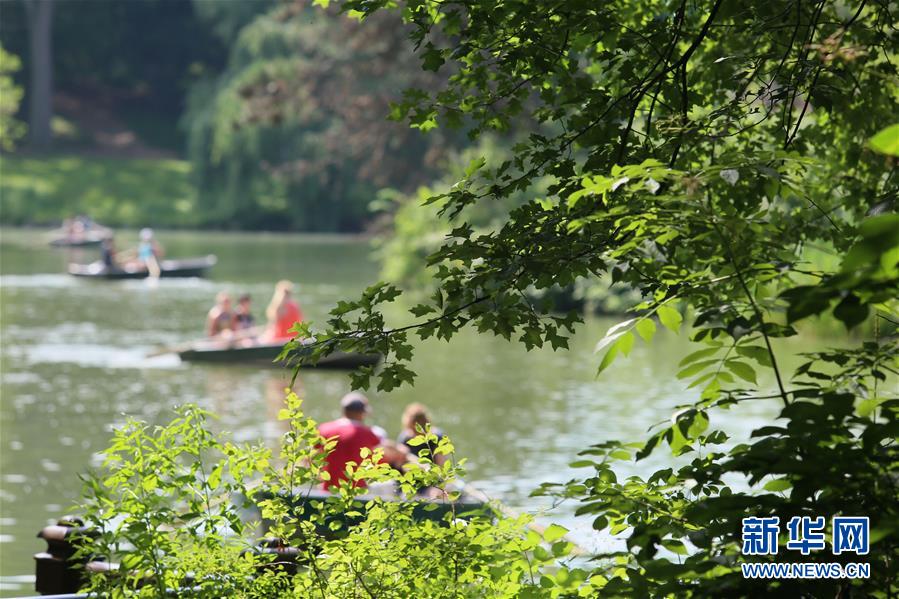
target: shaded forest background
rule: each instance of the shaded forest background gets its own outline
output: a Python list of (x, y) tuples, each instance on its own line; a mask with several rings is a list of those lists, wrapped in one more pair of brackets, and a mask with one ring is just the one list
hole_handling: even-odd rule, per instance
[[(422, 70), (407, 41), (408, 33), (396, 15), (383, 14), (361, 26), (358, 21), (302, 2), (178, 0), (143, 0), (139, 2), (102, 2), (91, 0), (13, 0), (0, 3), (0, 35), (5, 75), (11, 86), (4, 97), (17, 100), (4, 117), (4, 152), (0, 169), (3, 225), (48, 225), (80, 212), (112, 226), (147, 226), (331, 232), (360, 232), (390, 221), (395, 212), (465, 151), (466, 137), (432, 129), (425, 117), (416, 128), (383, 118), (407, 88), (433, 89), (439, 81), (433, 72)], [(496, 153), (511, 141), (488, 142)]]

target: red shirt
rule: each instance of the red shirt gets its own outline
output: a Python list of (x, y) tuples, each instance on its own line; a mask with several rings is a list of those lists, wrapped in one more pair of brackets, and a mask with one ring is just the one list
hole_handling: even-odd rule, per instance
[[(374, 449), (381, 444), (381, 438), (374, 433), (372, 429), (363, 423), (346, 418), (342, 418), (337, 420), (321, 424), (318, 431), (324, 439), (336, 438), (337, 443), (333, 450), (326, 456), (326, 470), (330, 476), (330, 480), (322, 482), (325, 490), (332, 486), (337, 486), (339, 482), (346, 479), (346, 466), (350, 461), (359, 464), (362, 460), (360, 452), (362, 448)], [(360, 487), (365, 486), (364, 481), (357, 481), (356, 486)]]
[(274, 331), (272, 336), (277, 339), (290, 339), (295, 335), (289, 330), (298, 322), (303, 322), (303, 314), (297, 303), (292, 300), (288, 300), (283, 306), (283, 314), (277, 320), (274, 326)]

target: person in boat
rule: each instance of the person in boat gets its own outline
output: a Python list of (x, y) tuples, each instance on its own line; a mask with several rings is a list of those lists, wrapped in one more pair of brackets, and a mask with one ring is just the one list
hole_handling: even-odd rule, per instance
[[(319, 426), (319, 433), (324, 440), (334, 439), (337, 443), (326, 457), (325, 469), (329, 476), (327, 480), (323, 480), (323, 489), (328, 490), (346, 480), (346, 468), (349, 463), (359, 464), (362, 460), (361, 452), (363, 448), (372, 450), (383, 448), (383, 461), (398, 466), (409, 460), (409, 453), (404, 446), (390, 442), (386, 437), (386, 432), (379, 428), (366, 425), (365, 420), (372, 412), (367, 398), (359, 392), (351, 392), (342, 397), (340, 404), (343, 416), (336, 420), (324, 423)], [(356, 481), (355, 486), (360, 488), (366, 486), (364, 481)]]
[(84, 224), (80, 217), (76, 217), (73, 222), (71, 227), (69, 236), (72, 241), (80, 241), (84, 236), (86, 232), (86, 229)]
[(292, 298), (293, 286), (290, 281), (284, 280), (277, 283), (274, 294), (267, 308), (266, 313), (268, 324), (263, 338), (268, 343), (283, 343), (293, 338), (294, 334), (290, 330), (297, 322), (302, 322), (304, 318), (298, 303)]
[[(441, 465), (446, 461), (446, 455), (435, 453), (437, 445), (444, 435), (440, 429), (431, 425), (431, 418), (426, 406), (420, 403), (411, 403), (405, 409), (402, 416), (402, 430), (396, 441), (408, 448), (409, 452), (419, 458), (426, 457), (436, 464)], [(437, 440), (431, 440), (422, 444), (412, 444), (413, 439), (426, 433), (437, 436)]]
[(251, 295), (244, 293), (238, 299), (237, 307), (234, 311), (231, 328), (236, 331), (247, 331), (253, 328), (254, 324), (254, 318), (251, 309)]
[(82, 232), (89, 232), (95, 224), (93, 220), (89, 216), (85, 215), (78, 215), (75, 220), (78, 224), (79, 222)]
[(217, 294), (215, 304), (209, 311), (207, 316), (206, 327), (207, 336), (212, 337), (229, 336), (232, 331), (232, 324), (234, 316), (231, 307), (231, 296), (226, 292), (222, 291)]
[(114, 240), (112, 236), (108, 236), (103, 239), (101, 243), (100, 250), (101, 260), (107, 270), (117, 270), (119, 267), (117, 260), (117, 252), (115, 246)]
[(140, 241), (137, 250), (137, 259), (147, 270), (150, 276), (154, 278), (159, 278), (161, 271), (159, 264), (159, 259), (162, 254), (161, 248), (155, 239), (152, 229), (148, 228), (143, 228), (140, 232)]

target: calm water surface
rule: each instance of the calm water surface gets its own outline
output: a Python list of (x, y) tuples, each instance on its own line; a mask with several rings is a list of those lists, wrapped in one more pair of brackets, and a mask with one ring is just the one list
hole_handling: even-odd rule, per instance
[[(205, 314), (218, 290), (252, 293), (255, 313), (260, 321), (276, 280), (286, 277), (298, 284), (298, 297), (308, 318), (321, 323), (336, 300), (354, 296), (378, 277), (365, 240), (293, 235), (163, 232), (158, 237), (172, 258), (214, 253), (220, 258), (209, 279), (164, 280), (154, 287), (142, 281), (107, 282), (75, 279), (64, 273), (67, 261), (89, 262), (96, 258), (96, 250), (55, 250), (46, 246), (42, 232), (4, 229), (0, 234), (0, 518), (0, 593), (12, 595), (32, 589), (33, 553), (44, 549), (35, 532), (68, 510), (80, 492), (77, 474), (97, 462), (97, 453), (105, 447), (112, 428), (129, 416), (163, 422), (177, 404), (196, 403), (219, 415), (215, 425), (243, 440), (275, 439), (281, 432), (276, 419), (288, 373), (277, 370), (181, 364), (176, 356), (147, 357), (153, 350), (202, 335)], [(386, 394), (371, 393), (375, 422), (397, 435), (402, 407), (414, 400), (430, 405), (436, 423), (452, 436), (459, 454), (467, 458), (468, 480), (508, 505), (568, 526), (585, 546), (609, 542), (592, 536), (588, 521), (573, 520), (574, 506), (564, 504), (546, 513), (547, 501), (528, 497), (541, 482), (566, 480), (577, 474), (566, 466), (582, 447), (611, 439), (640, 439), (648, 427), (671, 416), (673, 407), (694, 398), (673, 375), (678, 360), (691, 350), (683, 340), (661, 333), (650, 348), (638, 343), (630, 357), (596, 380), (593, 346), (615, 320), (593, 320), (580, 328), (568, 352), (536, 351), (527, 354), (521, 346), (491, 337), (463, 334), (450, 344), (426, 342), (419, 347), (415, 366), (419, 376), (415, 387)], [(308, 414), (320, 421), (337, 417), (337, 400), (348, 388), (348, 377), (338, 372), (308, 372), (301, 375), (300, 388)], [(776, 405), (757, 403), (726, 414), (716, 422), (739, 434), (775, 413)], [(123, 231), (118, 240), (120, 247), (137, 235)], [(636, 465), (638, 470), (656, 467), (659, 462)]]

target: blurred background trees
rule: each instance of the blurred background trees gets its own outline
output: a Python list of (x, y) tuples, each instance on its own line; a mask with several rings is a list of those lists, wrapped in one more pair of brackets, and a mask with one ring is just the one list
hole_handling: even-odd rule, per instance
[[(24, 101), (12, 103), (16, 95), (4, 94), (4, 122), (29, 121), (29, 137), (18, 144), (16, 152), (3, 155), (3, 224), (50, 224), (78, 211), (113, 225), (354, 232), (365, 230), (375, 218), (368, 208), (379, 189), (392, 189), (402, 196), (434, 180), (448, 149), (465, 146), (466, 139), (442, 132), (415, 130), (383, 118), (407, 88), (434, 89), (437, 75), (419, 68), (400, 18), (387, 14), (361, 27), (357, 20), (313, 7), (311, 3), (262, 0), (247, 2), (166, 1), (122, 2), (22, 0), (1, 5), (0, 43), (23, 63), (21, 70), (3, 67), (8, 83), (24, 90)], [(6, 152), (22, 130), (4, 126), (2, 135)], [(97, 172), (100, 180), (86, 182), (78, 173)], [(128, 185), (121, 184), (120, 170), (129, 172)]]
[(214, 224), (228, 227), (239, 223), (254, 228), (312, 231), (359, 231), (368, 219), (367, 207), (379, 189), (386, 187), (409, 191), (433, 178), (439, 158), (453, 141), (437, 133), (426, 135), (385, 119), (391, 101), (398, 100), (406, 87), (429, 86), (434, 76), (419, 69), (407, 43), (405, 30), (399, 19), (387, 14), (363, 27), (357, 21), (324, 12), (310, 6), (275, 6), (242, 28), (231, 43), (228, 64), (223, 72), (199, 82), (191, 89), (189, 107), (182, 121), (188, 132), (188, 149), (200, 195), (200, 204)]
[[(427, 291), (433, 279), (420, 258), (435, 250), (451, 227), (436, 220), (436, 210), (417, 210), (424, 198), (450, 190), (476, 160), (498, 165), (533, 133), (558, 134), (553, 124), (522, 117), (511, 132), (495, 122), (492, 133), (474, 143), (462, 132), (437, 127), (428, 113), (415, 115), (413, 129), (401, 122), (405, 105), (445, 85), (453, 72), (428, 59), (430, 48), (413, 48), (409, 28), (397, 14), (387, 13), (370, 16), (364, 25), (356, 18), (303, 1), (148, 0), (139, 2), (98, 2), (91, 0), (17, 0), (0, 4), (0, 42), (24, 64), (9, 81), (25, 92), (25, 102), (3, 111), (24, 121), (35, 122), (36, 71), (52, 83), (52, 107), (42, 111), (47, 130), (17, 143), (16, 151), (2, 156), (0, 223), (50, 225), (83, 212), (110, 226), (376, 233), (383, 278)], [(560, 306), (619, 313), (635, 299), (605, 281), (540, 292)], [(509, 210), (547, 193), (548, 181), (475, 210), (471, 222), (482, 232), (492, 231)], [(46, 11), (40, 46), (47, 66), (37, 66), (34, 15), (38, 7)], [(12, 128), (2, 134), (8, 153), (16, 130)]]
[(25, 126), (16, 118), (23, 95), (22, 87), (16, 83), (14, 77), (21, 67), (21, 62), (18, 57), (6, 51), (0, 45), (0, 150), (12, 150), (15, 144), (25, 133)]

